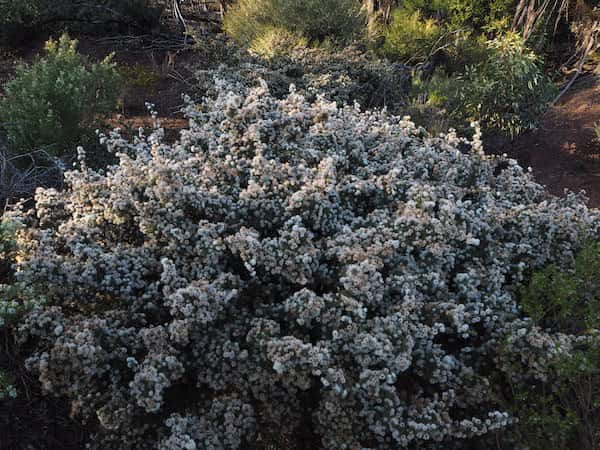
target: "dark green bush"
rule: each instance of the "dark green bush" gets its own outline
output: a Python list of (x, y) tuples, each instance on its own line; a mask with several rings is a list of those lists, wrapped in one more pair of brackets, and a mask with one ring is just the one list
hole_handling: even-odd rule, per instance
[(600, 243), (593, 243), (585, 247), (576, 258), (573, 267), (570, 271), (564, 271), (553, 265), (540, 272), (534, 274), (529, 284), (522, 292), (522, 304), (525, 312), (544, 328), (550, 328), (558, 331), (572, 333), (583, 333), (587, 330), (600, 328)]
[(0, 0), (0, 43), (12, 40), (17, 40), (27, 33), (51, 32), (60, 30), (66, 25), (72, 31), (97, 32), (115, 31), (120, 32), (141, 32), (146, 33), (158, 29), (163, 9), (163, 2), (156, 0), (107, 0), (85, 1), (59, 0)]
[[(532, 318), (537, 326), (555, 332), (579, 336), (569, 353), (550, 358), (550, 362), (546, 368), (546, 379), (514, 385), (514, 409), (520, 418), (518, 430), (521, 439), (531, 450), (567, 449), (596, 450), (600, 444), (600, 335), (600, 243), (589, 243), (577, 256), (571, 269), (566, 269), (553, 265), (533, 274), (530, 281), (521, 291), (521, 304), (526, 314)], [(520, 369), (515, 366), (515, 374)]]
[[(539, 121), (557, 92), (556, 87), (543, 71), (540, 58), (528, 48), (520, 37), (510, 32), (493, 40), (482, 43), (472, 40), (465, 45), (469, 52), (456, 52), (446, 59), (446, 67), (440, 67), (431, 77), (423, 79), (416, 93), (425, 97), (428, 104), (446, 109), (450, 120), (456, 128), (465, 128), (471, 122), (476, 121), (488, 132), (497, 131), (514, 137), (526, 129), (534, 128)], [(462, 64), (465, 66), (460, 74)]]
[(526, 46), (522, 39), (516, 34), (509, 33), (496, 39), (489, 41), (487, 56), (483, 62), (477, 65), (469, 66), (462, 77), (462, 87), (456, 99), (461, 104), (467, 119), (480, 122), (482, 126), (488, 129), (496, 129), (515, 136), (524, 130), (535, 126), (556, 94), (556, 88), (549, 78), (543, 72), (540, 58)]
[(305, 39), (313, 43), (320, 43), (326, 40), (347, 42), (361, 35), (366, 25), (366, 18), (361, 7), (361, 2), (357, 0), (308, 0), (300, 2), (293, 0), (240, 0), (231, 7), (225, 17), (224, 26), (225, 31), (243, 46), (250, 48), (256, 45), (256, 41), (273, 34), (274, 30), (286, 36), (295, 36), (299, 39)]
[(4, 25), (14, 23), (23, 23), (25, 19), (34, 16), (39, 12), (39, 8), (41, 3), (40, 0), (0, 0), (0, 24)]
[(15, 78), (4, 85), (5, 95), (0, 104), (0, 122), (6, 131), (11, 153), (17, 154), (43, 148), (51, 155), (60, 157), (72, 151), (85, 140), (89, 141), (102, 116), (109, 113), (116, 107), (120, 86), (120, 78), (110, 56), (99, 63), (90, 64), (76, 49), (77, 41), (63, 35), (59, 41), (49, 40), (46, 45), (46, 55), (30, 65), (23, 65), (18, 68)]

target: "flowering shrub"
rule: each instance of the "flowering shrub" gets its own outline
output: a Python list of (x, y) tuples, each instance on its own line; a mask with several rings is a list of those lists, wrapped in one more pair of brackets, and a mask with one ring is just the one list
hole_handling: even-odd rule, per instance
[(47, 55), (31, 65), (18, 68), (15, 78), (5, 85), (5, 95), (0, 102), (0, 126), (6, 129), (9, 145), (15, 154), (32, 151), (43, 147), (49, 154), (60, 157), (70, 152), (74, 154), (76, 146), (89, 136), (98, 124), (98, 117), (115, 109), (119, 92), (120, 79), (110, 56), (101, 62), (87, 67), (88, 61), (76, 51), (77, 42), (65, 34), (60, 37), (59, 41), (49, 40), (46, 44)]
[(175, 145), (163, 144), (161, 129), (128, 143), (114, 132), (105, 141), (119, 155), (120, 164), (100, 173), (85, 167), (67, 174), (67, 190), (38, 190), (35, 210), (15, 211), (9, 216), (20, 223), (17, 280), (44, 294), (45, 299), (22, 323), (18, 337), (34, 349), (27, 363), (48, 393), (69, 398), (74, 416), (99, 426), (91, 448), (227, 449), (250, 448), (277, 435), (292, 443), (317, 437), (326, 449), (466, 448), (466, 442), (484, 438), (511, 425), (513, 418), (494, 403), (493, 375), (518, 361), (526, 368), (520, 375), (544, 376), (543, 359), (570, 350), (572, 337), (547, 335), (521, 316), (514, 292), (532, 269), (570, 261), (583, 240), (598, 234), (599, 217), (575, 195), (555, 200), (511, 159), (483, 155), (478, 132), (470, 143), (453, 134), (433, 139), (407, 119), (317, 100), (311, 103), (295, 92), (280, 100), (270, 96), (265, 85), (240, 95), (221, 85), (220, 95), (201, 106), (188, 106), (190, 126)]
[(411, 76), (410, 71), (399, 65), (391, 64), (365, 52), (360, 47), (348, 47), (337, 52), (303, 47), (298, 47), (284, 55), (280, 55), (269, 60), (245, 55), (229, 64), (196, 71), (197, 88), (201, 96), (216, 97), (219, 93), (219, 84), (215, 82), (215, 78), (228, 81), (236, 91), (242, 92), (249, 88), (258, 86), (263, 79), (267, 81), (272, 94), (278, 98), (287, 96), (291, 84), (295, 85), (297, 91), (312, 101), (319, 95), (341, 104), (358, 102), (362, 107), (369, 108), (386, 106), (389, 111), (396, 113), (404, 108), (410, 90)]

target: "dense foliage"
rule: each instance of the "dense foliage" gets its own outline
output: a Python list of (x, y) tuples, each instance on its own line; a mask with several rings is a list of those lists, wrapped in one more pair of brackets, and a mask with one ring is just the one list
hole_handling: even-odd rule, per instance
[(77, 145), (81, 144), (84, 139), (90, 142), (90, 133), (94, 139), (94, 131), (102, 117), (115, 109), (120, 90), (120, 78), (110, 56), (98, 63), (91, 63), (76, 50), (77, 42), (64, 33), (58, 41), (50, 40), (45, 44), (46, 55), (29, 65), (23, 65), (18, 68), (15, 77), (4, 86), (4, 96), (0, 101), (0, 126), (6, 130), (9, 146), (13, 154), (19, 154), (42, 148), (50, 155), (59, 157), (74, 152)]
[(81, 30), (86, 32), (111, 30), (125, 32), (148, 32), (157, 29), (165, 2), (161, 0), (83, 0), (79, 1), (65, 0), (0, 0), (0, 44), (4, 41), (19, 40), (25, 32), (36, 33), (43, 31), (52, 31), (66, 25), (72, 30)]
[(546, 332), (521, 315), (516, 292), (530, 271), (552, 264), (568, 264), (585, 240), (598, 236), (599, 217), (576, 196), (554, 199), (511, 159), (484, 156), (478, 138), (468, 143), (451, 134), (432, 140), (410, 122), (381, 112), (365, 112), (321, 100), (311, 103), (294, 93), (278, 101), (264, 87), (236, 94), (223, 85), (219, 96), (201, 106), (189, 105), (190, 126), (175, 145), (163, 144), (161, 129), (131, 144), (114, 134), (106, 143), (120, 154), (120, 165), (101, 173), (84, 168), (68, 174), (69, 189), (38, 191), (35, 209), (10, 215), (20, 225), (17, 281), (32, 287), (43, 301), (23, 320), (18, 337), (34, 350), (28, 362), (48, 393), (69, 398), (75, 416), (101, 426), (92, 447), (106, 449), (250, 448), (259, 435), (263, 442), (282, 437), (289, 443), (315, 435), (327, 449), (356, 448), (465, 448), (468, 442), (484, 444), (498, 430), (508, 430), (514, 419), (496, 398), (508, 387), (497, 379), (503, 373), (515, 383), (544, 378), (550, 360), (571, 351), (579, 336)]
[[(573, 264), (561, 267), (553, 264), (534, 274), (527, 285), (522, 289), (521, 302), (525, 312), (533, 318), (536, 324), (546, 329), (578, 336), (576, 344), (572, 351), (551, 362), (547, 368), (547, 378), (544, 383), (532, 381), (526, 384), (520, 382), (517, 387), (514, 408), (520, 411), (521, 419), (519, 431), (530, 448), (537, 450), (548, 448), (573, 448), (595, 450), (600, 443), (600, 345), (598, 333), (600, 326), (600, 244), (591, 242), (587, 244), (577, 256)], [(515, 373), (520, 371), (517, 365)]]
[[(517, 35), (508, 31), (516, 5), (513, 0), (490, 3), (477, 0), (437, 0), (433, 2), (414, 0), (399, 2), (385, 22), (372, 17), (368, 28), (358, 12), (347, 4), (333, 6), (337, 2), (292, 2), (295, 6), (281, 0), (265, 0), (258, 2), (236, 2), (225, 18), (225, 31), (254, 54), (267, 58), (267, 62), (285, 77), (290, 58), (295, 59), (308, 47), (328, 39), (336, 43), (346, 42), (353, 36), (378, 54), (411, 70), (413, 78), (419, 82), (416, 90), (411, 93), (412, 100), (407, 102), (408, 93), (404, 85), (384, 103), (393, 110), (410, 113), (427, 125), (437, 128), (437, 124), (428, 122), (450, 123), (457, 128), (464, 129), (472, 121), (478, 121), (484, 130), (495, 130), (513, 137), (526, 129), (535, 127), (556, 93), (551, 82), (544, 72), (543, 60)], [(331, 84), (340, 85), (335, 77), (338, 71), (332, 68)], [(448, 120), (427, 119), (444, 114)], [(380, 106), (371, 102), (362, 104), (366, 106)], [(416, 108), (407, 108), (407, 103), (414, 104)], [(305, 64), (311, 66), (310, 56)], [(324, 27), (323, 21), (332, 27)]]
[(507, 33), (493, 40), (471, 43), (466, 51), (478, 56), (476, 62), (466, 65), (455, 73), (448, 73), (442, 68), (435, 71), (433, 75), (425, 79), (419, 79), (415, 91), (424, 94), (427, 104), (445, 109), (448, 117), (455, 127), (460, 128), (473, 121), (477, 121), (487, 131), (502, 132), (514, 137), (527, 129), (535, 127), (557, 94), (557, 89), (549, 77), (545, 75), (540, 58), (530, 49), (517, 34)]
[(408, 63), (416, 63), (426, 61), (435, 50), (435, 47), (442, 45), (441, 41), (443, 32), (433, 19), (424, 19), (419, 10), (412, 11), (408, 11), (404, 9), (399, 9), (394, 12), (390, 26), (385, 29), (384, 36), (384, 42), (382, 50), (386, 56)]
[(488, 42), (488, 53), (484, 61), (467, 69), (462, 77), (463, 84), (455, 101), (460, 105), (462, 113), (473, 120), (477, 120), (485, 127), (503, 130), (514, 136), (528, 128), (534, 127), (557, 93), (556, 87), (544, 73), (538, 56), (528, 48), (519, 36), (514, 34), (507, 34), (502, 37)]

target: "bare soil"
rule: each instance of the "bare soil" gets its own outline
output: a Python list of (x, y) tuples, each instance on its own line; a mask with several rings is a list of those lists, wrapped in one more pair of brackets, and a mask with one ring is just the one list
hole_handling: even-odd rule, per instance
[(492, 146), (491, 150), (495, 153), (506, 153), (520, 162), (522, 166), (532, 168), (535, 178), (553, 194), (562, 196), (565, 190), (577, 192), (585, 191), (589, 199), (589, 206), (600, 207), (600, 144), (594, 131), (595, 124), (600, 124), (600, 80), (594, 76), (588, 76), (585, 80), (574, 86), (561, 102), (549, 111), (543, 119), (538, 129), (524, 133), (514, 141), (500, 145)]

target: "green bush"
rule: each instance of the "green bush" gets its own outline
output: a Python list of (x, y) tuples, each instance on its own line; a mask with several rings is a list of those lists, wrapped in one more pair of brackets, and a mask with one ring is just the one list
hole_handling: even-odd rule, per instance
[(405, 0), (401, 2), (403, 9), (410, 11), (419, 11), (427, 18), (434, 18), (440, 21), (449, 28), (456, 29), (460, 28), (476, 31), (490, 31), (502, 29), (506, 29), (510, 24), (516, 5), (516, 0), (500, 0), (492, 2), (484, 0)]
[(544, 328), (550, 328), (558, 331), (572, 333), (581, 333), (591, 329), (600, 329), (600, 243), (594, 243), (586, 246), (576, 257), (572, 270), (568, 271), (560, 270), (556, 265), (551, 265), (543, 271), (534, 273), (528, 286), (523, 289), (522, 296), (522, 304), (525, 312)]
[(526, 46), (520, 37), (509, 32), (493, 40), (485, 41), (470, 34), (463, 36), (445, 50), (444, 57), (431, 75), (415, 77), (412, 95), (422, 104), (445, 109), (448, 115), (448, 119), (454, 128), (465, 130), (473, 120), (478, 122), (487, 133), (500, 132), (514, 137), (526, 129), (534, 128), (557, 93), (557, 89), (550, 79), (544, 74), (540, 58)]
[(561, 269), (554, 264), (532, 275), (530, 282), (521, 291), (521, 304), (526, 314), (532, 318), (537, 326), (554, 332), (578, 335), (578, 339), (570, 352), (551, 359), (545, 379), (534, 383), (520, 383), (514, 387), (515, 397), (514, 408), (520, 418), (519, 433), (523, 442), (532, 450), (557, 449), (570, 449), (595, 450), (600, 443), (600, 340), (598, 334), (600, 330), (600, 243), (590, 243), (578, 254), (571, 269)]
[(448, 0), (449, 8), (449, 21), (453, 28), (469, 28), (474, 30), (489, 31), (506, 29), (510, 24), (516, 4), (515, 0), (500, 0), (491, 2), (486, 0)]
[(5, 96), (0, 103), (0, 122), (5, 128), (12, 153), (17, 154), (44, 147), (50, 155), (60, 157), (74, 150), (76, 146), (84, 141), (89, 141), (102, 116), (109, 113), (116, 107), (120, 85), (120, 78), (110, 56), (99, 63), (91, 64), (76, 50), (77, 42), (64, 34), (59, 41), (49, 40), (46, 44), (47, 55), (29, 66), (23, 65), (18, 68), (15, 78), (4, 85)]
[(295, 36), (299, 39), (305, 39), (313, 43), (320, 43), (326, 40), (348, 42), (362, 33), (366, 24), (366, 18), (361, 7), (361, 2), (357, 0), (308, 0), (300, 2), (293, 0), (240, 0), (230, 8), (225, 18), (224, 25), (225, 31), (243, 46), (250, 48), (257, 45), (257, 42), (269, 35), (273, 36), (273, 30), (282, 30), (287, 40), (290, 35)]
[(514, 0), (502, 0), (498, 2), (488, 2), (481, 0), (406, 0), (393, 12), (390, 24), (381, 32), (383, 36), (382, 53), (390, 58), (412, 63), (427, 61), (435, 53), (437, 60), (429, 60), (428, 62), (436, 64), (441, 60), (452, 65), (462, 62), (478, 62), (478, 50), (481, 46), (480, 40), (486, 33), (493, 35), (508, 28), (514, 12)]
[(540, 59), (534, 52), (527, 48), (521, 37), (511, 32), (496, 39), (487, 42), (485, 57), (480, 63), (467, 66), (463, 73), (457, 79), (451, 91), (447, 93), (447, 109), (452, 112), (455, 121), (459, 123), (479, 122), (484, 129), (500, 131), (514, 137), (526, 129), (534, 128), (556, 94), (556, 87), (543, 72)]
[(277, 57), (285, 57), (294, 53), (296, 49), (308, 48), (309, 44), (305, 38), (281, 28), (267, 29), (259, 36), (254, 39), (248, 48), (250, 52), (270, 60)]

